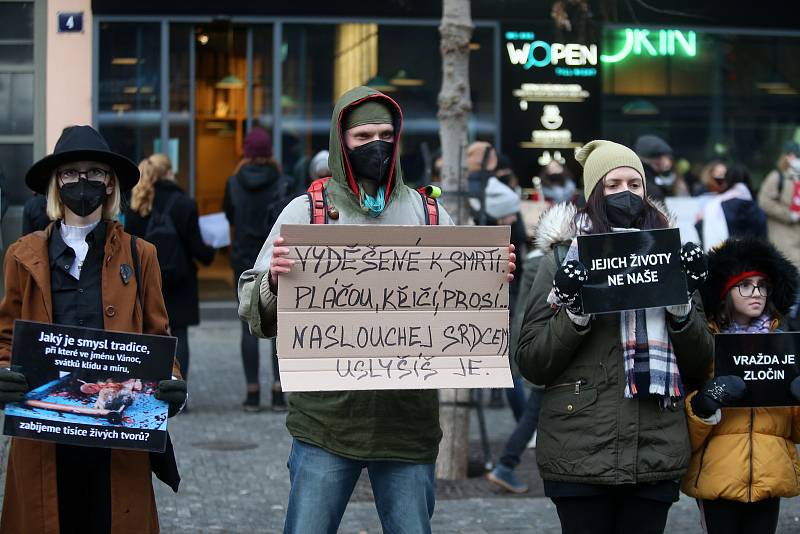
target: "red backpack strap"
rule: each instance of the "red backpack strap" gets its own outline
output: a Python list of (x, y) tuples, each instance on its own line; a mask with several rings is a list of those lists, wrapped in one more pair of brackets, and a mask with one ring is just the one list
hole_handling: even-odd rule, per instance
[(439, 225), (439, 212), (438, 203), (436, 200), (440, 193), (439, 189), (429, 185), (416, 189), (422, 199), (426, 225)]
[(328, 224), (328, 208), (324, 185), (331, 177), (325, 177), (313, 181), (307, 190), (307, 195), (309, 202), (309, 212), (311, 224)]

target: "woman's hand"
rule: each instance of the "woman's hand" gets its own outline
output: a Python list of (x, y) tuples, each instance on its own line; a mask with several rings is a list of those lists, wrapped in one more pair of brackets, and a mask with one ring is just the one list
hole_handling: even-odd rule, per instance
[(680, 254), (682, 269), (686, 275), (689, 297), (698, 289), (708, 276), (708, 261), (707, 256), (697, 244), (691, 242), (687, 242), (681, 247)]
[(582, 306), (580, 295), (581, 290), (588, 277), (588, 271), (582, 263), (576, 260), (571, 260), (566, 262), (558, 268), (555, 274), (553, 284), (556, 296), (568, 310), (575, 314), (581, 314)]
[(270, 283), (273, 288), (277, 288), (278, 280), (278, 275), (289, 273), (296, 260), (287, 258), (290, 252), (290, 248), (288, 247), (280, 246), (284, 243), (284, 239), (280, 236), (277, 236), (273, 242), (272, 256), (270, 264)]

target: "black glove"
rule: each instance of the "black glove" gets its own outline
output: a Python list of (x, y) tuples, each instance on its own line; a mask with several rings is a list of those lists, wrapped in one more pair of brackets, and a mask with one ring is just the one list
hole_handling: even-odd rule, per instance
[(680, 254), (682, 269), (686, 275), (688, 292), (690, 298), (696, 290), (698, 290), (707, 277), (708, 273), (708, 257), (696, 243), (688, 242), (681, 247)]
[(0, 368), (0, 409), (4, 408), (6, 403), (18, 402), (22, 400), (25, 393), (29, 390), (27, 380), (23, 374), (18, 372), (12, 371), (6, 368)]
[(582, 312), (582, 304), (580, 296), (580, 292), (584, 284), (588, 278), (588, 272), (583, 264), (576, 260), (569, 260), (559, 267), (555, 274), (553, 284), (555, 295), (563, 304), (570, 311), (577, 314)]
[(790, 391), (792, 395), (796, 400), (800, 401), (800, 375), (790, 382)]
[(698, 417), (705, 418), (711, 417), (719, 408), (730, 406), (741, 400), (746, 393), (747, 389), (745, 382), (741, 377), (734, 375), (716, 377), (707, 381), (694, 397), (691, 402), (692, 410)]
[(187, 387), (185, 380), (163, 380), (159, 382), (154, 398), (168, 402), (168, 416), (172, 417), (178, 413), (184, 405), (187, 397)]

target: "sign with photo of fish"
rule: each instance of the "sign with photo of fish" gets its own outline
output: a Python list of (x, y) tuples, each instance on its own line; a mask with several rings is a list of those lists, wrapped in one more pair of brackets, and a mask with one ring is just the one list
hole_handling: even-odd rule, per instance
[(133, 449), (163, 452), (166, 445), (167, 403), (154, 397), (158, 382), (170, 378), (177, 340), (173, 337), (114, 332), (103, 330), (17, 320), (14, 325), (12, 346), (11, 369), (25, 375), (30, 388), (21, 402), (6, 404), (3, 434), (15, 437), (96, 447)]

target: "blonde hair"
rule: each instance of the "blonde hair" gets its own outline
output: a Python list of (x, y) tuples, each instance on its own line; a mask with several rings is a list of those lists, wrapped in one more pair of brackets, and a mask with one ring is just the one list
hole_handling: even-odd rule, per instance
[(138, 167), (140, 172), (140, 179), (136, 186), (132, 189), (131, 200), (131, 209), (143, 217), (147, 216), (151, 213), (155, 196), (155, 183), (162, 179), (172, 179), (168, 174), (172, 169), (172, 165), (171, 161), (167, 155), (161, 153), (157, 153), (141, 161)]
[[(54, 170), (48, 185), (46, 199), (46, 212), (49, 218), (53, 221), (63, 219), (64, 215), (64, 210), (59, 190), (58, 181)], [(120, 213), (121, 199), (121, 192), (118, 180), (112, 169), (110, 176), (113, 187), (112, 193), (108, 195), (104, 204), (101, 216), (103, 220), (112, 220)]]

